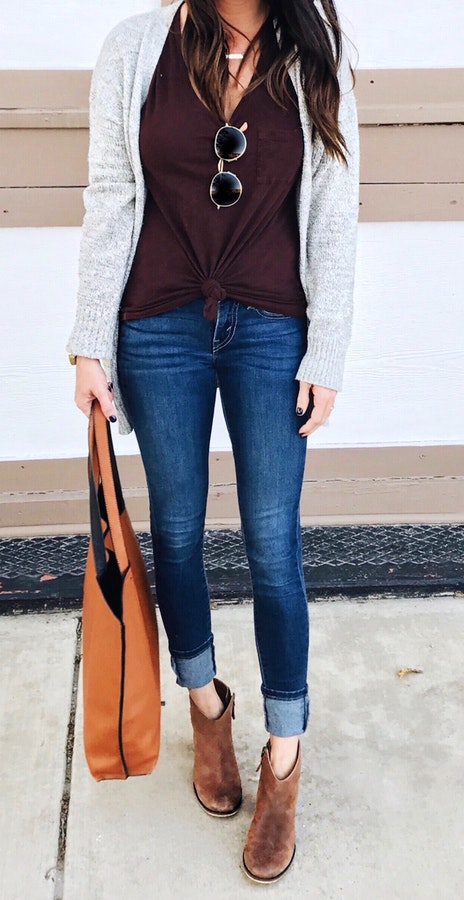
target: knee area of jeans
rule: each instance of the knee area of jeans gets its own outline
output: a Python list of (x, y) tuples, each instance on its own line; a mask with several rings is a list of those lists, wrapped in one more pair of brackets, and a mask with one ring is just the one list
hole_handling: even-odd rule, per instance
[(277, 567), (287, 564), (292, 564), (300, 552), (300, 548), (296, 537), (289, 538), (280, 534), (271, 533), (246, 538), (246, 551), (250, 563), (259, 564), (264, 564)]
[(249, 559), (250, 570), (253, 583), (263, 596), (267, 594), (269, 601), (273, 599), (277, 591), (282, 597), (294, 595), (295, 590), (299, 591), (301, 586), (301, 576), (300, 567), (293, 554), (290, 559), (287, 557), (279, 559), (268, 559), (267, 557), (259, 559)]
[(246, 549), (249, 559), (257, 562), (264, 561), (271, 563), (278, 560), (278, 565), (289, 560), (293, 560), (300, 551), (301, 547), (301, 529), (293, 524), (289, 528), (287, 520), (279, 526), (274, 521), (258, 528), (259, 523), (254, 521), (249, 525), (243, 522), (242, 526), (245, 537)]
[(159, 522), (153, 532), (153, 539), (156, 551), (165, 554), (173, 550), (178, 555), (182, 555), (187, 559), (202, 549), (204, 535), (203, 524), (190, 527), (188, 523), (181, 523), (160, 528)]

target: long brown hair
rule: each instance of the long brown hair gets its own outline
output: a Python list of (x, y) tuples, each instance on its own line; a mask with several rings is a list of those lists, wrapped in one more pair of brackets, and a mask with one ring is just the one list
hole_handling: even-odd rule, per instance
[[(337, 72), (341, 56), (342, 33), (334, 0), (320, 0), (325, 19), (321, 15), (313, 0), (269, 0), (270, 15), (280, 33), (279, 50), (273, 57), (266, 74), (254, 80), (248, 89), (253, 89), (265, 79), (270, 96), (282, 107), (286, 107), (290, 99), (288, 87), (288, 68), (298, 59), (301, 67), (301, 79), (309, 115), (314, 127), (319, 133), (328, 155), (346, 163), (346, 143), (338, 125), (340, 98), (340, 88)], [(228, 48), (227, 27), (232, 28), (218, 13), (215, 0), (186, 0), (188, 11), (182, 37), (182, 50), (191, 80), (198, 93), (212, 113), (224, 120), (224, 99), (229, 79), (229, 72), (224, 50)], [(256, 51), (256, 44), (260, 39), (259, 33), (248, 49), (246, 56)], [(325, 21), (330, 27), (330, 38)]]

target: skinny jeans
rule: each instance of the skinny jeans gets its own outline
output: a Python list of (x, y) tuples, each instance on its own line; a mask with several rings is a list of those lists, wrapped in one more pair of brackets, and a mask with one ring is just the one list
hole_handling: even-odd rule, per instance
[(169, 644), (171, 662), (179, 685), (195, 689), (209, 683), (216, 673), (209, 594), (203, 559), (203, 544), (208, 482), (209, 447), (217, 387), (233, 450), (243, 537), (250, 570), (253, 593), (255, 639), (262, 680), (265, 726), (272, 735), (289, 736), (303, 733), (308, 725), (309, 705), (307, 678), (309, 635), (308, 607), (303, 576), (299, 508), (307, 441), (298, 434), (299, 421), (295, 410), (298, 386), (294, 376), (306, 348), (306, 321), (246, 306), (228, 298), (219, 303), (215, 322), (203, 317), (204, 299), (200, 298), (170, 311), (120, 323), (118, 371), (122, 396), (137, 436), (147, 480), (154, 555), (156, 595)]

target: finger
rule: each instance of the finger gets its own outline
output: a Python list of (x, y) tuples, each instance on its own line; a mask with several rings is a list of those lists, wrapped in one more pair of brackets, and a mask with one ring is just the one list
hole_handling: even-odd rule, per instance
[(302, 437), (306, 437), (315, 431), (323, 424), (325, 420), (320, 414), (313, 411), (309, 420), (299, 429), (299, 433)]
[(308, 407), (309, 401), (309, 396), (312, 385), (310, 383), (300, 382), (299, 390), (297, 399), (296, 404), (296, 411), (297, 415), (302, 416), (306, 411)]
[(315, 405), (314, 409), (308, 422), (304, 424), (299, 431), (299, 434), (303, 436), (307, 436), (313, 432), (322, 425), (327, 423), (334, 408), (330, 400), (323, 404)]
[(113, 390), (109, 391), (109, 387), (107, 384), (106, 391), (100, 389), (95, 396), (101, 407), (103, 413), (106, 418), (112, 422), (116, 422), (117, 418), (116, 411), (113, 400)]

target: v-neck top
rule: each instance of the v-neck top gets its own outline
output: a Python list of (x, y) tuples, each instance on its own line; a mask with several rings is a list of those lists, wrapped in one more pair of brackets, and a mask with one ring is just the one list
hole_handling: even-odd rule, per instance
[[(215, 133), (224, 123), (215, 117), (194, 92), (181, 51), (180, 9), (176, 14), (153, 76), (141, 113), (140, 152), (147, 189), (144, 219), (135, 255), (122, 300), (120, 315), (123, 320), (146, 317), (173, 309), (200, 297), (205, 297), (204, 316), (215, 319), (218, 302), (227, 297), (246, 305), (300, 318), (306, 316), (306, 300), (299, 276), (299, 241), (296, 204), (296, 187), (303, 159), (303, 138), (295, 92), (290, 80), (287, 85), (292, 101), (284, 110), (270, 97), (265, 82), (243, 95), (228, 123), (240, 127), (247, 121), (247, 149), (238, 161), (223, 164), (225, 169), (236, 173), (243, 186), (241, 198), (234, 206), (218, 210), (211, 200), (209, 190), (211, 179), (219, 167), (214, 148)], [(274, 53), (277, 47), (273, 24), (271, 16), (264, 26), (272, 40), (263, 42)], [(258, 67), (258, 74), (270, 63), (262, 53)]]

